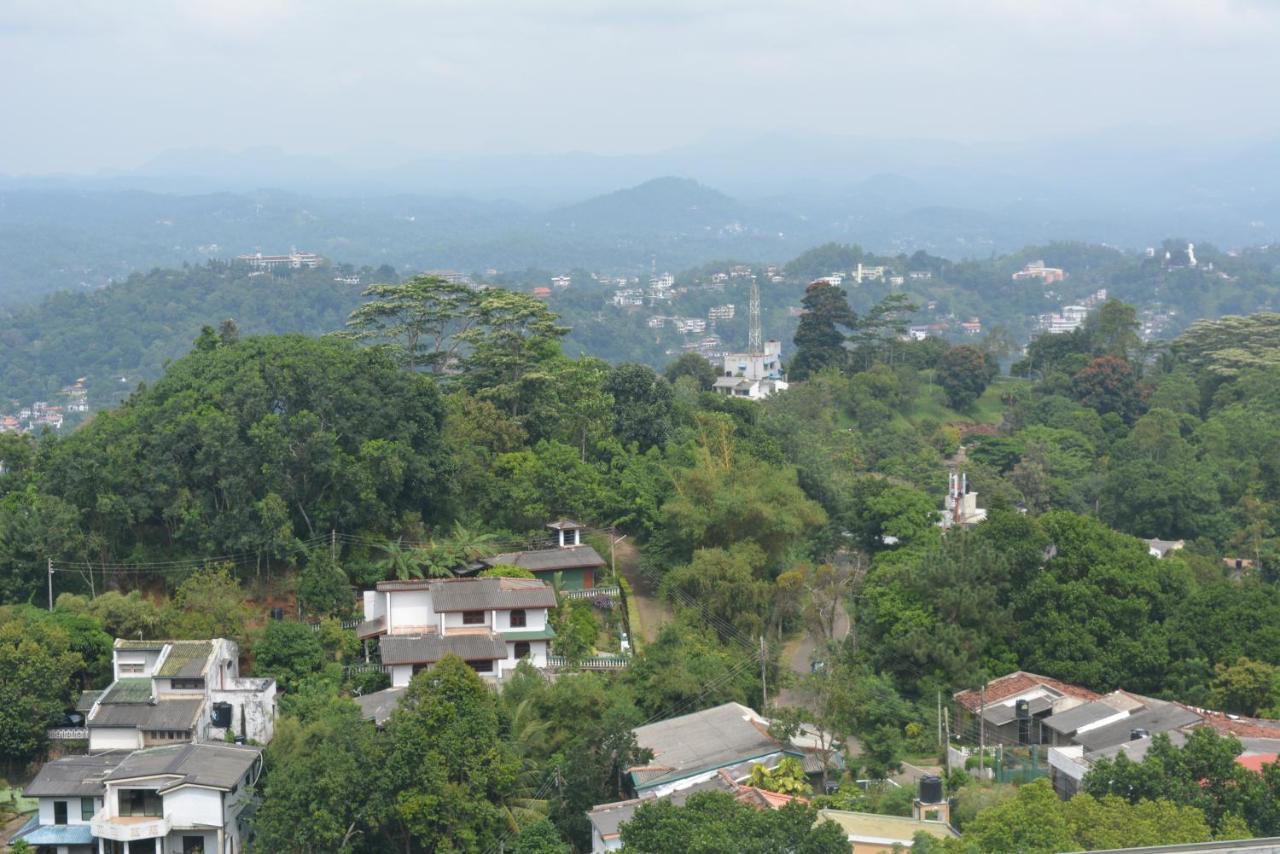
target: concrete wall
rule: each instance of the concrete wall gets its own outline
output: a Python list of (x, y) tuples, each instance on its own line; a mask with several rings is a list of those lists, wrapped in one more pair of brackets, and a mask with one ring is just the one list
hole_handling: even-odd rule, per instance
[(94, 751), (121, 749), (140, 749), (143, 745), (143, 739), (140, 731), (134, 728), (112, 727), (90, 727), (89, 732), (89, 750)]
[(441, 615), (443, 628), (442, 634), (447, 634), (452, 630), (462, 629), (467, 630), (475, 630), (487, 627), (492, 627), (493, 617), (493, 611), (483, 611), (485, 623), (481, 624), (464, 624), (463, 619), (463, 612), (448, 612)]
[(408, 664), (390, 666), (391, 687), (407, 687), (413, 675), (413, 666)]
[[(151, 676), (160, 656), (160, 651), (121, 649), (113, 649), (113, 678), (137, 678), (145, 676)], [(144, 673), (130, 673), (120, 674), (120, 663), (142, 663), (144, 667)]]
[[(530, 653), (527, 659), (536, 667), (543, 668), (547, 666), (547, 659), (549, 643), (545, 640), (529, 641), (530, 647)], [(513, 670), (518, 664), (520, 660), (515, 657), (515, 641), (506, 642), (507, 650), (507, 658), (499, 662), (502, 672)]]
[(385, 614), (385, 608), (386, 594), (378, 592), (377, 590), (366, 590), (361, 593), (362, 602), (363, 616), (366, 621), (377, 619)]
[[(273, 736), (276, 710), (276, 685), (274, 680), (245, 678), (236, 680), (223, 690), (210, 691), (204, 714), (206, 718), (212, 714), (212, 703), (227, 702), (232, 706), (232, 730), (237, 734), (262, 744), (269, 743)], [(208, 739), (221, 740), (225, 735), (225, 729), (212, 726), (211, 719), (208, 728)]]
[(178, 789), (163, 796), (164, 814), (173, 827), (190, 827), (195, 825), (220, 826), (223, 822), (222, 792), (189, 786)]
[[(204, 840), (204, 854), (218, 854), (217, 841), (217, 832), (201, 830), (172, 830), (164, 841), (164, 854), (183, 854), (183, 836), (202, 836)], [(243, 850), (237, 842), (235, 850), (238, 854)], [(223, 850), (230, 851), (229, 845)]]
[(429, 590), (415, 590), (411, 591), (390, 591), (390, 615), (388, 632), (407, 627), (425, 627), (437, 625), (437, 618), (433, 609)]
[[(547, 609), (525, 609), (526, 623), (525, 627), (516, 627), (516, 630), (538, 630), (545, 629), (547, 624)], [(495, 631), (504, 632), (512, 629), (510, 622), (510, 611), (500, 611), (495, 611), (496, 619)]]
[[(79, 796), (74, 797), (41, 797), (38, 802), (38, 812), (40, 825), (55, 825), (54, 806), (55, 801), (67, 801), (67, 825), (87, 825), (91, 823), (91, 819), (81, 819), (81, 800)], [(102, 808), (103, 802), (101, 798), (94, 798), (94, 813)]]

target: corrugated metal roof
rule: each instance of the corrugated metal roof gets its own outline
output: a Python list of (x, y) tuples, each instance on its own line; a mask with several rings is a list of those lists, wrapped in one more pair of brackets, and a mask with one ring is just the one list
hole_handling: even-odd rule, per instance
[(432, 607), (439, 613), (478, 610), (505, 610), (529, 608), (552, 608), (557, 605), (554, 590), (543, 581), (535, 579), (501, 578), (477, 578), (440, 581), (432, 586)]
[(223, 744), (185, 744), (134, 751), (106, 777), (111, 781), (157, 776), (171, 776), (179, 778), (162, 791), (184, 784), (205, 786), (227, 790), (239, 782), (258, 760), (262, 752), (261, 747)]
[(384, 636), (379, 641), (383, 665), (435, 663), (451, 652), (465, 660), (493, 660), (507, 658), (506, 644), (499, 637), (489, 634), (457, 634), (459, 635)]
[(199, 698), (183, 699), (160, 699), (155, 703), (100, 704), (96, 712), (87, 722), (87, 727), (125, 727), (151, 731), (172, 730), (188, 730), (192, 728), (199, 716), (204, 700)]
[(172, 641), (168, 646), (168, 651), (156, 672), (156, 676), (165, 677), (192, 678), (204, 675), (206, 665), (213, 652), (213, 643), (209, 641)]
[(606, 563), (590, 545), (580, 545), (568, 547), (559, 547), (501, 554), (483, 559), (484, 563), (493, 566), (501, 564), (518, 566), (534, 572), (549, 572), (573, 569), (604, 567)]
[(86, 713), (90, 711), (95, 703), (104, 692), (103, 690), (86, 690), (81, 692), (75, 706), (76, 711)]
[(727, 703), (717, 707), (639, 727), (634, 732), (638, 746), (654, 751), (647, 770), (636, 770), (632, 772), (637, 783), (646, 787), (681, 779), (703, 771), (731, 765), (782, 750), (782, 745), (767, 734), (767, 722), (751, 709), (738, 703)]
[(106, 775), (128, 756), (129, 751), (109, 751), (90, 755), (64, 757), (47, 762), (23, 792), (27, 797), (89, 797), (103, 794), (102, 782)]
[(154, 651), (160, 651), (164, 646), (167, 641), (159, 640), (140, 640), (116, 639), (114, 642), (114, 648), (119, 649)]

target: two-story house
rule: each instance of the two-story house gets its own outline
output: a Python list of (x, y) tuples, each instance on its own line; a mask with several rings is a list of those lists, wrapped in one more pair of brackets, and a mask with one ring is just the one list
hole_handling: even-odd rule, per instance
[(241, 818), (261, 769), (262, 748), (227, 744), (186, 744), (132, 751), (115, 751), (56, 759), (46, 763), (24, 793), (39, 800), (39, 812), (12, 837), (50, 854), (238, 854), (244, 850), (245, 832)]
[(363, 592), (365, 622), (356, 630), (362, 639), (378, 637), (382, 663), (388, 669), (393, 687), (407, 686), (413, 674), (436, 663), (448, 653), (460, 656), (481, 675), (498, 678), (526, 658), (537, 667), (546, 667), (549, 643), (555, 634), (549, 622), (549, 611), (557, 605), (552, 587), (537, 579), (505, 578), (435, 579), (379, 582), (375, 590)]
[(239, 854), (244, 850), (245, 832), (241, 815), (249, 802), (262, 765), (262, 748), (228, 744), (185, 744), (134, 751), (124, 758), (104, 779), (103, 806), (91, 819), (92, 835), (99, 840), (99, 854)]
[(116, 639), (113, 649), (113, 683), (101, 692), (86, 692), (84, 700), (90, 751), (129, 750), (167, 744), (224, 740), (228, 732), (261, 743), (270, 742), (274, 729), (276, 688), (274, 679), (240, 677), (238, 669), (239, 648), (233, 641), (220, 638), (204, 641), (140, 641)]

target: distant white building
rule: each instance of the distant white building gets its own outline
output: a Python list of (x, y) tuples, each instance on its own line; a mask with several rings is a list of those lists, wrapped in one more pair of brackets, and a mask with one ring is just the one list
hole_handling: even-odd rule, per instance
[(729, 353), (724, 356), (722, 375), (716, 379), (713, 387), (716, 392), (728, 396), (758, 400), (766, 398), (777, 391), (785, 390), (789, 385), (783, 378), (781, 363), (781, 343), (777, 341), (766, 341), (762, 353)]
[(949, 485), (947, 494), (938, 524), (945, 529), (955, 526), (973, 526), (986, 520), (988, 510), (976, 507), (977, 493), (968, 489), (967, 476), (962, 473), (951, 472), (949, 476)]
[(559, 276), (552, 277), (551, 282), (554, 288), (563, 290), (569, 288), (572, 283), (571, 277), (568, 275), (561, 275)]
[(269, 271), (277, 268), (300, 269), (304, 268), (313, 269), (319, 267), (323, 260), (317, 253), (291, 250), (289, 254), (283, 255), (265, 255), (260, 252), (236, 256), (237, 260), (247, 263), (256, 270)]
[(733, 319), (735, 315), (735, 304), (724, 304), (711, 307), (708, 312), (708, 319), (712, 321)]

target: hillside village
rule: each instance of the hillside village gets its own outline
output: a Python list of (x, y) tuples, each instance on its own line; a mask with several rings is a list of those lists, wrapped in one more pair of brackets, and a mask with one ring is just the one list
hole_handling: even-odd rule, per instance
[[(739, 850), (745, 826), (764, 850), (1076, 851), (1277, 835), (1280, 701), (1273, 633), (1280, 618), (1268, 453), (1280, 422), (1265, 388), (1276, 359), (1273, 314), (1201, 323), (1177, 340), (1162, 368), (1144, 361), (1137, 311), (1099, 291), (1080, 304), (1084, 318), (1009, 355), (991, 334), (915, 337), (901, 296), (888, 292), (864, 313), (852, 310), (843, 273), (809, 278), (790, 345), (766, 338), (768, 286), (741, 274), (747, 299), (716, 322), (745, 321), (747, 347), (712, 362), (682, 347), (665, 370), (564, 355), (553, 299), (431, 275), (380, 289), (350, 317), (349, 337), (246, 336), (210, 329), (155, 383), (65, 435), (10, 432), (0, 436), (0, 591), (0, 694), (25, 698), (0, 724), (9, 788), (0, 803), (13, 850), (175, 852), (436, 850), (465, 838), (468, 851), (666, 851), (680, 835), (707, 833), (715, 851)], [(431, 305), (456, 313), (441, 331), (413, 338), (382, 319)], [(66, 399), (86, 402), (88, 383), (75, 384)]]

